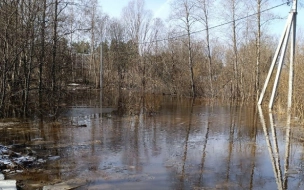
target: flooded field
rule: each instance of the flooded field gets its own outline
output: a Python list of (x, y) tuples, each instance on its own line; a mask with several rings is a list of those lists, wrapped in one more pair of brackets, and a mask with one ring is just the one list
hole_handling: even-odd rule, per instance
[(0, 144), (9, 147), (16, 152), (26, 153), (30, 150), (35, 158), (42, 162), (35, 165), (22, 168), (6, 170), (5, 176), (9, 179), (16, 179), (20, 188), (25, 189), (41, 189), (45, 186), (61, 183), (61, 182), (75, 184), (76, 189), (167, 189), (304, 189), (304, 137), (302, 127), (294, 124), (290, 126), (287, 120), (287, 116), (276, 116), (248, 106), (209, 106), (201, 102), (164, 96), (158, 98), (158, 107), (152, 112), (144, 115), (144, 109), (138, 114), (120, 117), (106, 109), (106, 114), (100, 114), (100, 109), (89, 107), (71, 107), (54, 121), (50, 122), (30, 122), (24, 123), (12, 122), (8, 125), (0, 125)]

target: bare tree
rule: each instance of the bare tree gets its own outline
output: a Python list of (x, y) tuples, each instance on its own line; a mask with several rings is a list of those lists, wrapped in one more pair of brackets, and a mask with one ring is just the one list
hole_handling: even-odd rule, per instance
[(236, 99), (241, 97), (242, 80), (243, 76), (242, 69), (242, 65), (239, 65), (239, 46), (241, 39), (239, 37), (241, 29), (241, 21), (236, 20), (241, 17), (242, 10), (241, 12), (242, 5), (243, 6), (242, 1), (232, 0), (225, 0), (223, 1), (222, 2), (224, 8), (225, 8), (223, 16), (225, 16), (224, 20), (231, 22), (231, 26), (229, 27), (231, 32), (232, 33), (227, 33), (230, 35), (228, 40), (231, 41), (232, 51), (233, 59), (232, 57), (233, 73), (233, 78), (231, 86), (231, 94), (233, 99)]
[(52, 55), (52, 67), (51, 71), (52, 85), (52, 90), (55, 91), (56, 85), (56, 61), (57, 51), (57, 47), (58, 35), (57, 37), (58, 31), (57, 32), (58, 22), (58, 7), (59, 3), (58, 0), (53, 0), (55, 1), (53, 5), (54, 6), (53, 19), (53, 35), (52, 42), (53, 40)]
[(127, 35), (129, 39), (138, 44), (143, 42), (146, 40), (149, 29), (152, 16), (152, 15), (151, 11), (145, 9), (145, 1), (143, 0), (133, 0), (129, 2), (129, 3), (122, 11), (122, 19), (125, 25), (124, 26), (126, 30)]
[(150, 69), (148, 73), (150, 74), (149, 78), (151, 83), (150, 88), (155, 93), (157, 84), (160, 85), (162, 84), (158, 82), (158, 81), (155, 76), (162, 76), (163, 79), (165, 75), (165, 70), (168, 70), (168, 63), (162, 62), (161, 52), (162, 53), (164, 49), (164, 42), (159, 40), (160, 39), (164, 39), (166, 30), (165, 25), (161, 19), (159, 18), (155, 18), (152, 22), (150, 36), (149, 38), (151, 42), (149, 45), (149, 47), (148, 51), (150, 56), (148, 59), (150, 64), (149, 67)]
[(130, 40), (134, 43), (134, 47), (137, 52), (138, 52), (138, 56), (136, 62), (140, 63), (136, 65), (136, 70), (137, 68), (138, 73), (141, 73), (141, 76), (140, 76), (142, 91), (145, 92), (146, 84), (146, 61), (144, 56), (143, 56), (146, 50), (147, 46), (146, 41), (148, 37), (148, 35), (150, 31), (150, 24), (152, 16), (152, 15), (151, 11), (145, 9), (145, 1), (143, 0), (133, 0), (123, 9), (122, 14), (122, 19), (125, 25), (124, 26), (126, 31), (127, 37)]
[(100, 63), (96, 56), (98, 45), (101, 45), (101, 43), (105, 35), (105, 31), (108, 18), (108, 15), (102, 13), (98, 8), (98, 1), (96, 0), (88, 0), (84, 2), (84, 13), (87, 17), (87, 24), (86, 28), (89, 28), (90, 48), (91, 46), (90, 55), (90, 63), (89, 76), (93, 75), (93, 79), (95, 84), (95, 88), (100, 88)]
[(42, 92), (43, 74), (43, 66), (44, 66), (46, 61), (45, 50), (45, 38), (46, 22), (46, 18), (47, 4), (47, 0), (43, 0), (42, 17), (40, 23), (41, 21), (41, 33), (40, 31), (41, 38), (40, 36), (41, 44), (41, 49), (39, 59), (39, 106), (41, 110), (42, 98)]
[(262, 25), (273, 19), (273, 15), (267, 14), (263, 14), (266, 15), (266, 19), (262, 17), (262, 12), (261, 14), (262, 8), (263, 7), (267, 7), (268, 3), (268, 0), (256, 0), (256, 10), (257, 14), (256, 23), (257, 28), (255, 33), (256, 41), (256, 59), (255, 78), (255, 91), (256, 99), (258, 99), (260, 88), (260, 76), (261, 58), (261, 49), (262, 31)]
[(262, 0), (257, 0), (257, 29), (256, 46), (256, 61), (255, 78), (255, 87), (256, 99), (258, 99), (259, 93), (259, 77), (260, 73), (259, 69), (260, 61), (260, 50), (261, 42), (260, 44), (261, 38), (261, 6)]
[(171, 20), (172, 21), (183, 30), (186, 31), (187, 37), (188, 58), (188, 64), (190, 75), (191, 94), (192, 98), (196, 96), (196, 92), (194, 80), (194, 73), (193, 68), (194, 64), (193, 59), (193, 54), (191, 37), (191, 33), (195, 23), (197, 22), (197, 20), (194, 15), (195, 11), (195, 3), (191, 0), (175, 0), (173, 4), (172, 5), (172, 12), (170, 16)]
[(213, 80), (212, 61), (211, 48), (210, 39), (210, 13), (212, 10), (210, 11), (210, 10), (214, 4), (215, 0), (197, 0), (197, 6), (199, 10), (198, 15), (197, 15), (199, 20), (202, 24), (206, 31), (205, 34), (207, 36), (205, 36), (207, 52), (208, 62), (209, 80), (210, 89), (212, 99), (214, 96)]
[(110, 37), (112, 50), (113, 50), (113, 63), (117, 68), (118, 80), (118, 88), (120, 91), (123, 87), (123, 84), (127, 65), (127, 61), (124, 54), (126, 54), (125, 47), (125, 41), (124, 43), (125, 34), (124, 36), (125, 31), (121, 22), (117, 19), (111, 19), (109, 22), (108, 28), (108, 32)]

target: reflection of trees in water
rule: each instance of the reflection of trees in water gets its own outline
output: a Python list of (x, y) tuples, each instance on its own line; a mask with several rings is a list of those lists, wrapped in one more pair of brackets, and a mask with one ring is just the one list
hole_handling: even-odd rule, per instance
[(124, 165), (129, 166), (129, 167), (132, 171), (133, 169), (137, 172), (143, 171), (142, 170), (142, 169), (140, 161), (140, 154), (139, 133), (141, 132), (139, 128), (142, 121), (141, 122), (140, 117), (137, 116), (132, 118), (126, 131), (126, 134), (124, 134), (125, 138), (125, 141), (126, 145), (124, 146), (123, 155), (123, 159), (122, 161)]
[[(257, 126), (252, 123), (249, 125), (252, 127), (247, 127), (247, 117), (250, 117), (250, 121), (254, 123), (255, 112), (244, 112), (244, 109), (239, 107), (230, 107), (230, 111), (227, 110), (224, 112), (229, 114), (229, 118), (230, 124), (223, 128), (217, 128), (220, 124), (217, 111), (206, 109), (203, 113), (205, 126), (202, 130), (198, 132), (196, 119), (203, 116), (196, 117), (197, 113), (193, 109), (189, 111), (192, 113), (192, 117), (188, 116), (188, 120), (184, 125), (184, 138), (180, 140), (186, 142), (180, 149), (180, 154), (176, 153), (177, 157), (183, 161), (180, 164), (174, 165), (171, 179), (175, 182), (172, 188), (177, 189), (186, 189), (191, 187), (200, 188), (211, 188), (213, 187), (226, 189), (245, 188), (250, 188), (263, 187), (263, 184), (257, 184), (261, 181), (254, 181), (256, 165), (256, 146)], [(213, 155), (218, 153), (213, 151), (217, 144), (216, 135), (224, 133), (227, 138), (227, 149), (222, 149), (226, 152), (220, 152), (220, 155)], [(197, 135), (199, 135), (201, 140), (201, 149), (195, 148), (195, 152), (191, 143), (196, 140), (192, 139)], [(198, 151), (201, 152), (201, 159), (196, 159), (199, 157), (192, 158), (193, 153)], [(185, 126), (186, 123), (191, 124)], [(211, 140), (208, 136), (212, 136)], [(208, 146), (210, 142), (210, 147)]]
[(231, 163), (231, 159), (233, 151), (234, 141), (235, 129), (237, 121), (236, 120), (237, 115), (238, 117), (236, 110), (237, 112), (237, 107), (235, 106), (231, 106), (230, 111), (230, 122), (229, 131), (228, 148), (228, 153), (227, 164), (226, 178), (226, 182), (228, 182), (230, 181)]
[[(162, 102), (164, 98), (162, 95), (150, 94), (143, 94), (138, 92), (126, 90), (121, 90), (117, 91), (113, 91), (103, 92), (102, 101), (103, 107), (114, 107), (118, 109), (113, 113), (119, 116), (139, 115), (139, 114), (143, 113), (151, 116), (157, 114)], [(96, 108), (100, 107), (100, 94), (98, 90), (86, 90), (82, 91), (78, 91), (71, 93), (66, 97), (65, 102), (67, 102), (67, 105), (73, 105), (73, 107), (96, 107)]]
[(254, 107), (253, 112), (253, 114), (249, 114), (253, 116), (252, 121), (253, 119), (253, 125), (248, 125), (252, 127), (250, 134), (251, 143), (252, 142), (256, 143), (253, 145), (251, 145), (251, 149), (250, 154), (252, 155), (251, 162), (250, 182), (250, 189), (253, 189), (253, 184), (255, 173), (256, 164), (255, 161), (256, 155), (256, 151), (257, 131), (257, 118), (258, 111), (257, 113), (256, 107)]
[(200, 170), (200, 173), (198, 181), (198, 187), (200, 187), (204, 184), (201, 184), (203, 179), (203, 176), (205, 161), (207, 153), (206, 150), (208, 140), (209, 132), (210, 127), (211, 123), (209, 120), (210, 114), (208, 110), (207, 120), (206, 122), (207, 124), (206, 133), (205, 133), (203, 146), (202, 155)]
[(161, 95), (147, 94), (142, 94), (129, 91), (124, 91), (123, 93), (119, 93), (117, 101), (117, 115), (121, 116), (128, 115), (136, 115), (145, 114), (151, 116), (157, 113), (161, 105), (162, 96)]
[(38, 117), (58, 114), (58, 110), (65, 105), (65, 101), (67, 98), (69, 93), (64, 89), (58, 89), (58, 91), (46, 91), (42, 93), (43, 100), (39, 100), (37, 94), (33, 92), (28, 92), (27, 97), (27, 101), (15, 97), (23, 93), (20, 92), (11, 95), (10, 99), (0, 110), (0, 118), (33, 118)]
[(180, 177), (180, 183), (179, 187), (182, 189), (186, 188), (185, 187), (185, 179), (186, 177), (185, 168), (187, 157), (188, 147), (189, 137), (191, 129), (192, 124), (193, 108), (194, 99), (191, 99), (190, 109), (188, 119), (188, 125), (186, 129), (186, 134), (184, 143), (185, 143), (183, 156), (182, 161), (182, 169)]
[[(147, 96), (138, 98), (134, 96), (141, 108), (137, 115), (119, 117), (115, 116), (101, 119), (98, 114), (83, 118), (88, 121), (88, 127), (83, 130), (85, 139), (79, 137), (79, 130), (67, 129), (62, 126), (41, 126), (41, 135), (48, 140), (55, 141), (55, 146), (62, 144), (64, 140), (75, 143), (81, 140), (101, 141), (101, 144), (90, 144), (85, 153), (88, 159), (81, 150), (55, 148), (50, 150), (52, 155), (59, 155), (64, 159), (56, 162), (55, 169), (52, 177), (61, 178), (70, 175), (77, 175), (82, 171), (92, 167), (98, 169), (111, 166), (113, 170), (122, 169), (126, 175), (149, 173), (149, 169), (155, 166), (160, 167), (153, 171), (164, 175), (166, 185), (173, 189), (211, 188), (226, 189), (251, 189), (272, 187), (276, 182), (268, 174), (269, 168), (263, 168), (263, 164), (268, 162), (268, 155), (266, 151), (266, 160), (261, 149), (265, 143), (262, 126), (260, 129), (255, 119), (256, 111), (243, 107), (226, 107), (220, 106), (213, 109), (207, 106), (197, 106), (196, 102), (191, 99), (181, 99), (163, 96)], [(278, 166), (280, 141), (275, 139), (280, 130), (272, 130), (273, 124), (267, 130), (267, 135), (272, 146), (273, 168), (283, 168)], [(151, 107), (156, 109), (158, 113), (153, 118), (141, 107)], [(281, 178), (281, 185), (286, 189), (288, 182), (288, 175), (275, 174)], [(69, 166), (71, 171), (78, 171), (73, 174), (67, 172), (63, 174), (65, 164)], [(155, 159), (163, 159), (160, 163), (155, 163)], [(268, 123), (274, 118), (266, 118)], [(158, 177), (158, 174), (151, 173), (152, 176)], [(291, 148), (286, 146), (286, 150)], [(284, 162), (288, 163), (289, 159)], [(99, 159), (98, 161), (92, 159)]]
[(156, 156), (160, 155), (162, 149), (161, 144), (161, 142), (159, 140), (161, 136), (160, 133), (158, 125), (157, 127), (157, 122), (155, 117), (150, 118), (152, 119), (151, 123), (152, 143), (152, 156)]
[(287, 114), (287, 120), (285, 138), (285, 147), (284, 168), (284, 175), (282, 176), (279, 151), (277, 139), (277, 133), (275, 129), (275, 125), (273, 116), (271, 112), (269, 114), (269, 118), (271, 130), (272, 138), (273, 142), (271, 143), (270, 137), (264, 117), (263, 112), (261, 107), (259, 105), (258, 110), (259, 108), (259, 114), (262, 125), (268, 149), (270, 158), (272, 164), (273, 170), (277, 185), (278, 189), (288, 189), (288, 176), (289, 164), (290, 148), (290, 144), (291, 122), (291, 114), (289, 111)]
[(289, 168), (289, 162), (290, 146), (291, 146), (290, 143), (291, 124), (291, 115), (290, 111), (288, 111), (287, 120), (286, 135), (285, 133), (286, 137), (285, 150), (285, 161), (284, 170), (283, 187), (284, 189), (288, 189), (288, 179), (287, 172)]
[[(249, 112), (244, 108), (235, 107), (215, 109), (215, 111), (208, 108), (202, 108), (205, 110), (198, 110), (192, 100), (186, 100), (175, 103), (167, 103), (165, 98), (160, 101), (156, 99), (154, 104), (152, 95), (150, 100), (142, 98), (137, 100), (145, 107), (149, 105), (158, 105), (158, 101), (162, 106), (157, 116), (152, 118), (142, 110), (137, 115), (113, 118), (108, 120), (112, 121), (111, 128), (104, 128), (102, 132), (104, 138), (113, 139), (108, 142), (106, 147), (121, 152), (121, 161), (124, 166), (128, 166), (128, 172), (140, 174), (147, 171), (146, 164), (153, 163), (153, 157), (164, 157), (165, 153), (165, 159), (172, 159), (166, 170), (165, 174), (172, 185), (171, 189), (188, 189), (192, 187), (206, 187), (229, 189), (251, 189), (268, 187), (274, 182), (269, 180), (268, 176), (261, 172), (269, 170), (260, 167), (266, 160), (261, 161), (258, 147), (262, 145), (260, 139), (262, 138), (264, 143), (263, 130), (258, 130), (258, 126), (254, 120), (256, 115), (255, 111)], [(219, 145), (224, 145), (223, 152), (218, 155), (213, 155), (212, 149), (217, 145), (216, 137), (225, 142)], [(273, 162), (276, 163), (279, 158), (274, 156)], [(199, 143), (195, 144), (196, 138), (200, 137)], [(120, 150), (116, 144), (120, 142)], [(216, 166), (213, 160), (211, 159), (216, 159)], [(104, 133), (106, 129), (110, 133)], [(276, 140), (271, 142), (273, 146)], [(273, 151), (274, 155), (277, 153)], [(175, 101), (175, 99), (169, 101)]]

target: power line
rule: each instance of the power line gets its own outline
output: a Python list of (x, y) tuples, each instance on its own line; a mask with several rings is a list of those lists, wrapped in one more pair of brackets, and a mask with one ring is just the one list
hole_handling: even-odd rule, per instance
[[(234, 20), (229, 21), (224, 23), (209, 27), (208, 30), (213, 29), (221, 27), (232, 23), (235, 22), (251, 17), (262, 13), (266, 12), (284, 5), (286, 5), (286, 2), (266, 9), (259, 12), (254, 13), (243, 17), (238, 18)], [(189, 34), (180, 34), (182, 35), (177, 35), (177, 36), (160, 39), (158, 39), (147, 42), (133, 43), (135, 45), (143, 45), (148, 44), (165, 41), (174, 40), (178, 40), (176, 39), (181, 38), (186, 36)], [(207, 30), (207, 28), (206, 28), (204, 29), (203, 29), (191, 32), (190, 35), (202, 32)], [(124, 51), (123, 53), (125, 53)]]
[[(259, 12), (258, 12), (245, 16), (223, 23), (203, 29), (191, 32), (190, 35), (191, 35), (205, 31), (208, 29), (210, 30), (213, 29), (221, 27), (232, 23), (235, 22), (251, 17), (257, 15), (271, 10), (282, 6), (287, 4), (285, 2), (269, 8), (263, 10)], [(173, 40), (178, 40), (176, 39), (181, 38), (186, 36), (189, 34), (181, 34), (176, 36), (164, 38), (162, 39), (158, 39), (150, 41), (135, 43), (132, 44), (136, 45), (144, 45), (159, 42)]]
[[(268, 11), (279, 7), (287, 4), (285, 3), (287, 2), (280, 4), (258, 12), (242, 17), (241, 17), (237, 19), (226, 22), (218, 25), (212, 26), (208, 28), (203, 29), (195, 31), (190, 33), (190, 35), (202, 32), (207, 30), (208, 29), (213, 29), (227, 25), (232, 23), (238, 21), (254, 16)], [(160, 39), (157, 39), (152, 41), (146, 42), (135, 43), (135, 44), (140, 45), (152, 43), (166, 41), (172, 40), (176, 40), (178, 38), (184, 37), (188, 35), (189, 34), (182, 34), (177, 36)]]

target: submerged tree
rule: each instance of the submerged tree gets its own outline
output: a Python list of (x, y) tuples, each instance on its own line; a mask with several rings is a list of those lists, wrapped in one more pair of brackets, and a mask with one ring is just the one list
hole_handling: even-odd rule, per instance
[(188, 64), (190, 76), (191, 96), (194, 97), (197, 95), (194, 80), (194, 73), (193, 69), (194, 63), (192, 44), (191, 33), (197, 20), (194, 15), (195, 11), (195, 3), (191, 0), (176, 0), (172, 5), (172, 10), (173, 10), (170, 17), (172, 21), (175, 21), (175, 24), (179, 27), (180, 27), (182, 31), (186, 31), (187, 38), (188, 58)]
[(214, 95), (213, 76), (213, 64), (211, 52), (212, 50), (210, 40), (210, 12), (212, 12), (212, 10), (210, 10), (212, 7), (215, 1), (216, 0), (197, 0), (198, 13), (198, 18), (199, 20), (202, 24), (205, 30), (205, 36), (207, 52), (208, 61), (209, 81), (210, 88), (211, 94), (211, 98), (213, 98), (215, 94)]
[(145, 92), (146, 84), (146, 60), (145, 60), (143, 55), (145, 54), (146, 49), (145, 49), (147, 44), (145, 43), (148, 38), (148, 35), (150, 31), (150, 24), (152, 16), (152, 15), (151, 11), (145, 9), (145, 4), (144, 0), (132, 0), (134, 1), (130, 1), (128, 5), (123, 9), (122, 14), (122, 18), (126, 32), (127, 36), (127, 39), (132, 41), (134, 43), (134, 47), (135, 51), (137, 51), (139, 56), (134, 60), (139, 64), (135, 65), (137, 73), (141, 73), (140, 79), (141, 83), (142, 91)]

